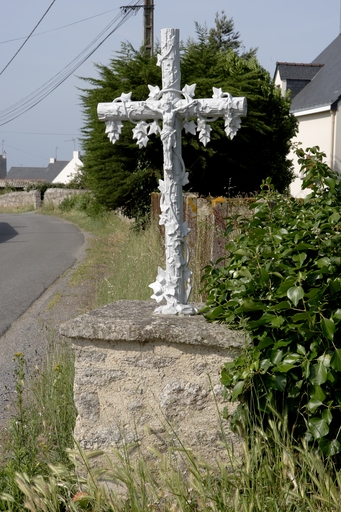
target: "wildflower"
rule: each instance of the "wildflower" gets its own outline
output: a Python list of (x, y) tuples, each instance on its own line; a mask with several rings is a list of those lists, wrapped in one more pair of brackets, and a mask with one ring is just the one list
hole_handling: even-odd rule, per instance
[(72, 501), (76, 503), (80, 506), (81, 509), (86, 509), (89, 507), (88, 506), (92, 500), (91, 496), (86, 492), (82, 491), (79, 491), (73, 496)]

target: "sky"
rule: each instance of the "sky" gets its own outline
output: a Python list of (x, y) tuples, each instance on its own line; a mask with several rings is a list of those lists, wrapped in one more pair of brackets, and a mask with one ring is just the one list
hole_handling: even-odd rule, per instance
[[(143, 43), (143, 9), (135, 10), (136, 14), (123, 20), (121, 6), (134, 5), (138, 0), (31, 0), (0, 0), (1, 11), (0, 50), (0, 151), (6, 150), (8, 171), (12, 166), (37, 167), (46, 167), (50, 159), (71, 160), (74, 149), (82, 152), (80, 131), (84, 123), (79, 88), (88, 86), (80, 77), (98, 77), (95, 63), (107, 65), (120, 49), (121, 42), (128, 41), (137, 49)], [(233, 18), (235, 27), (246, 49), (258, 47), (257, 57), (261, 65), (273, 76), (277, 62), (309, 63), (321, 53), (323, 49), (337, 37), (340, 31), (340, 0), (154, 0), (154, 39), (159, 41), (161, 28), (179, 28), (182, 41), (195, 36), (195, 21), (202, 25), (206, 23), (208, 28), (213, 27), (215, 14), (224, 11), (229, 18)], [(31, 106), (59, 82), (59, 78), (65, 78), (68, 70), (73, 70), (73, 63), (85, 58), (106, 36), (107, 38), (93, 54), (59, 86), (39, 103), (24, 113), (27, 107)], [(107, 35), (120, 23), (121, 24), (108, 38)], [(40, 20), (39, 24), (29, 39), (25, 42)], [(13, 116), (19, 116), (8, 122)]]

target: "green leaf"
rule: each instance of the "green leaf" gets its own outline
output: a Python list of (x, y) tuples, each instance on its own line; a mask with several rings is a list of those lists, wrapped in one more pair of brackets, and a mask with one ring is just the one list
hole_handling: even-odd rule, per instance
[(239, 270), (238, 271), (238, 275), (243, 277), (247, 277), (251, 279), (252, 277), (251, 273), (250, 272), (247, 268), (243, 268)]
[(264, 371), (265, 373), (272, 365), (271, 361), (268, 359), (266, 359), (261, 361), (260, 369)]
[(331, 359), (330, 366), (335, 370), (339, 372), (341, 372), (341, 349), (336, 349), (333, 354)]
[(292, 363), (286, 363), (284, 362), (282, 363), (276, 367), (276, 370), (282, 373), (286, 373), (290, 370), (297, 367), (298, 366)]
[(300, 242), (302, 243), (297, 244), (295, 248), (298, 251), (306, 250), (307, 249), (314, 249), (314, 246), (310, 244), (304, 242)]
[(330, 259), (328, 257), (324, 257), (317, 260), (316, 263), (319, 268), (328, 267), (331, 263)]
[(280, 373), (276, 373), (275, 375), (271, 376), (269, 376), (266, 380), (267, 386), (276, 390), (278, 390), (282, 392), (286, 389), (287, 379), (286, 374)]
[(288, 341), (280, 340), (279, 341), (275, 343), (274, 348), (275, 349), (277, 349), (281, 347), (285, 347), (291, 344), (293, 342), (290, 340)]
[(282, 359), (283, 357), (283, 350), (272, 350), (271, 353), (271, 360), (274, 365), (278, 365)]
[(321, 326), (322, 332), (324, 336), (328, 339), (332, 341), (334, 337), (335, 329), (335, 325), (333, 321), (334, 320), (323, 318), (322, 317)]
[(260, 283), (262, 284), (266, 284), (269, 280), (270, 279), (269, 274), (265, 269), (261, 268), (259, 271), (260, 277)]
[(326, 382), (327, 378), (327, 373), (328, 373), (327, 369), (323, 363), (322, 361), (321, 361), (316, 364), (313, 365), (310, 369), (309, 381), (313, 384), (317, 384), (320, 385)]
[(213, 320), (219, 317), (224, 311), (223, 305), (222, 307), (221, 305), (206, 313), (205, 317), (206, 316), (209, 320)]
[(266, 309), (266, 306), (260, 302), (256, 302), (250, 299), (242, 299), (241, 302), (240, 308), (237, 308), (244, 312), (251, 311), (263, 310)]
[(333, 317), (333, 319), (341, 320), (341, 309), (339, 308), (334, 312)]
[(238, 396), (242, 393), (244, 387), (245, 381), (239, 381), (234, 387), (232, 391), (231, 401), (235, 401)]
[(289, 309), (291, 308), (291, 304), (287, 301), (282, 301), (268, 308), (272, 311), (276, 311), (280, 310)]
[(310, 402), (307, 403), (307, 407), (310, 413), (315, 413), (318, 408), (322, 405), (323, 405), (323, 402), (314, 398), (308, 401)]
[(242, 249), (236, 249), (238, 250), (234, 251), (234, 254), (237, 255), (244, 256), (248, 254), (248, 252), (246, 250)]
[(341, 451), (341, 446), (338, 440), (336, 439), (330, 440), (323, 438), (322, 437), (319, 441), (319, 446), (323, 453), (328, 456), (333, 456), (337, 454)]
[(297, 322), (306, 320), (310, 318), (310, 313), (308, 312), (304, 312), (302, 313), (298, 313), (289, 318), (295, 323)]
[(331, 411), (328, 407), (328, 409), (325, 409), (322, 414), (322, 418), (326, 421), (329, 426), (333, 419), (333, 416)]
[(259, 350), (261, 350), (274, 344), (273, 338), (267, 337), (263, 339), (259, 342), (259, 343), (256, 348)]
[(288, 297), (294, 305), (296, 307), (300, 299), (301, 300), (304, 296), (304, 291), (302, 287), (300, 286), (293, 286), (287, 290), (287, 295)]
[(281, 283), (276, 292), (276, 295), (279, 296), (286, 295), (288, 290), (289, 289), (295, 284), (296, 280), (295, 278), (290, 277), (283, 282)]
[(337, 278), (329, 283), (329, 287), (332, 295), (334, 295), (340, 291), (341, 290), (341, 286), (339, 278)]
[(274, 317), (271, 321), (271, 325), (278, 328), (279, 327), (283, 324), (285, 320), (284, 319), (282, 316), (277, 316), (279, 317)]
[(314, 438), (315, 439), (319, 439), (326, 436), (329, 432), (329, 428), (327, 423), (323, 418), (317, 417), (315, 417), (310, 419), (308, 425), (309, 425), (309, 429)]
[(338, 222), (340, 218), (340, 214), (336, 212), (335, 212), (331, 215), (330, 216), (328, 220), (329, 222), (334, 224)]
[(312, 385), (314, 386), (310, 386), (309, 390), (309, 394), (311, 398), (311, 399), (315, 399), (321, 401), (322, 403), (326, 399), (326, 395), (321, 386), (317, 385)]
[(305, 347), (299, 344), (297, 346), (297, 352), (302, 355), (305, 355), (306, 354), (306, 350)]
[(307, 258), (307, 254), (303, 252), (302, 253), (296, 254), (293, 256), (293, 260), (297, 262), (299, 267), (301, 267), (306, 259)]

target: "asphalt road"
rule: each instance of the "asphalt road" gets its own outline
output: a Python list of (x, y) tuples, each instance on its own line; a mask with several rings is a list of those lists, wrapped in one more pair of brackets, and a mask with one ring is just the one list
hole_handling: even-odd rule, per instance
[(84, 237), (81, 231), (72, 224), (55, 217), (36, 214), (33, 212), (20, 214), (0, 214), (0, 337), (16, 319), (20, 317), (41, 294), (62, 274), (76, 262), (78, 252), (84, 244)]

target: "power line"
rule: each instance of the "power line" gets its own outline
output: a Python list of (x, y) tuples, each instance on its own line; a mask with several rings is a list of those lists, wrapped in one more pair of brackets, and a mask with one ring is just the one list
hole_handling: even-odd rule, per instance
[[(45, 34), (55, 31), (61, 30), (68, 27), (87, 21), (106, 14), (110, 12), (119, 10), (119, 8), (115, 8), (117, 9), (112, 9), (96, 15), (79, 20), (60, 27), (37, 33), (38, 34), (33, 34), (33, 37), (39, 36)], [(0, 41), (0, 44), (4, 44), (20, 40), (25, 39), (26, 35), (25, 37), (21, 37), (3, 41)]]
[(77, 137), (81, 134), (77, 133), (78, 134), (72, 133), (58, 133), (38, 132), (34, 132), (14, 131), (2, 131), (1, 129), (0, 133), (17, 134), (35, 135), (39, 135), (58, 136), (77, 136)]
[(32, 156), (34, 156), (41, 159), (46, 161), (46, 157), (44, 157), (28, 152), (12, 146), (8, 144), (6, 144), (6, 147), (13, 149), (22, 153), (28, 154)]
[[(131, 11), (122, 15), (121, 13), (117, 15), (87, 47), (64, 68), (47, 82), (35, 91), (18, 102), (0, 112), (0, 127), (17, 118), (34, 107), (57, 88), (79, 68), (84, 62), (90, 58), (93, 54), (126, 20), (131, 17)], [(112, 26), (117, 20), (118, 22), (110, 32), (93, 48), (91, 48)], [(136, 5), (140, 2), (140, 0), (134, 1), (133, 0), (129, 3)], [(122, 20), (118, 21), (121, 16)]]
[(23, 47), (27, 42), (30, 38), (36, 29), (42, 21), (49, 11), (56, 0), (53, 0), (52, 2), (41, 18), (35, 26), (31, 32), (27, 37), (23, 43), (14, 55), (2, 70), (0, 73), (0, 77), (19, 53)]

